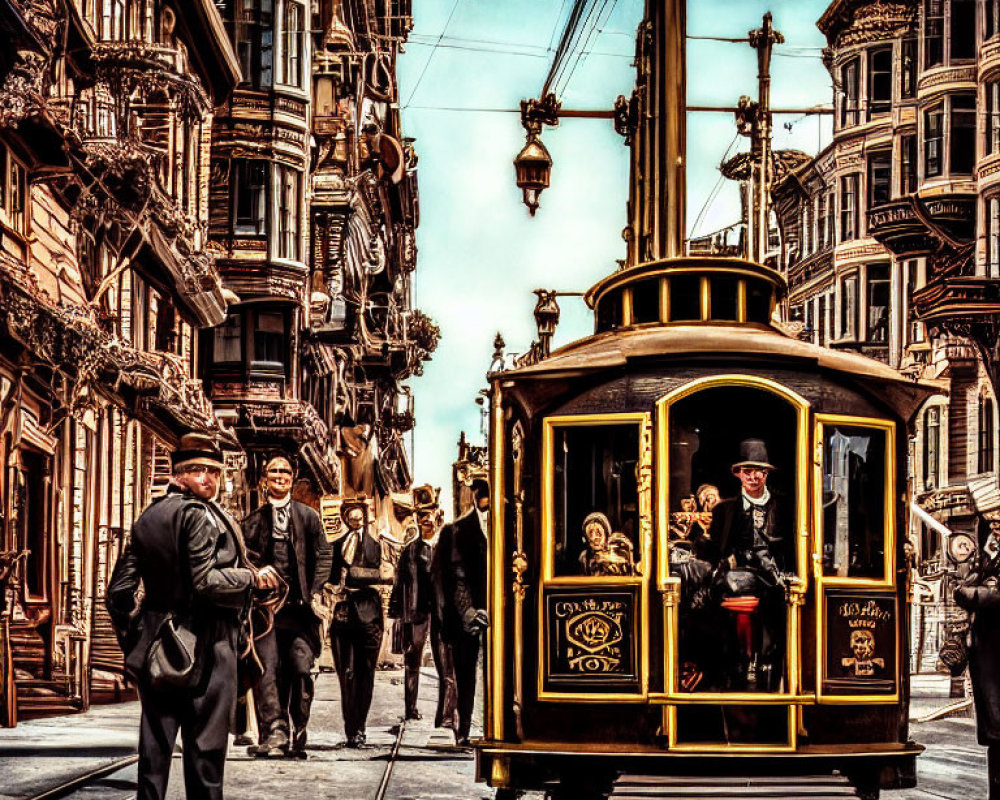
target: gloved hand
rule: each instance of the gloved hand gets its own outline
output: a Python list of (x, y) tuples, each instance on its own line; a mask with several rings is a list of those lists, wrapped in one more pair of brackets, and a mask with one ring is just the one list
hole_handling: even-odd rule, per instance
[(489, 618), (487, 612), (483, 609), (476, 609), (470, 606), (463, 615), (463, 627), (466, 633), (470, 634), (476, 634), (480, 631), (489, 627)]

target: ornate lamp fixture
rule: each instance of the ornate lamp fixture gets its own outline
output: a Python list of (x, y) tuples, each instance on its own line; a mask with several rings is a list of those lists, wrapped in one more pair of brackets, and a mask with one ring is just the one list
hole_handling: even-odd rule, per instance
[(522, 124), (527, 133), (525, 146), (514, 160), (517, 186), (523, 191), (523, 201), (533, 217), (538, 207), (540, 192), (550, 185), (552, 159), (540, 138), (542, 124), (557, 125), (559, 104), (554, 94), (549, 93), (540, 101), (534, 99), (521, 102), (521, 112)]
[(551, 342), (560, 317), (560, 308), (556, 299), (558, 293), (554, 290), (537, 289), (534, 292), (539, 298), (533, 311), (538, 331), (539, 343), (542, 358), (547, 358), (551, 350)]

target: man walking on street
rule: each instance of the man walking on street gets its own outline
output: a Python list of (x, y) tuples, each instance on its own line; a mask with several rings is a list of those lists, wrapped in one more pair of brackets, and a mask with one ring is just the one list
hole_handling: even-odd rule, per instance
[(457, 746), (468, 747), (476, 690), (476, 680), (482, 633), (490, 623), (486, 609), (488, 511), (490, 506), (489, 486), (485, 480), (477, 479), (471, 483), (474, 508), (441, 531), (435, 561), (435, 572), (443, 623), (443, 636), (451, 644), (454, 657), (458, 702), (459, 726), (455, 733)]
[(432, 653), (439, 680), (438, 702), (435, 717), (435, 727), (447, 726), (454, 730), (457, 698), (451, 648), (441, 640), (440, 620), (435, 612), (436, 598), (432, 575), (432, 561), (438, 524), (439, 510), (435, 490), (429, 486), (414, 487), (415, 513), (419, 535), (403, 547), (389, 604), (389, 616), (399, 620), (403, 627), (402, 641), (404, 649), (405, 679), (405, 719), (421, 719), (417, 704), (420, 670), (425, 644), (430, 633)]
[(331, 625), (331, 646), (341, 690), (341, 699), (347, 747), (360, 748), (366, 741), (366, 722), (372, 699), (377, 662), (384, 627), (381, 596), (375, 586), (389, 582), (381, 578), (381, 544), (368, 530), (366, 503), (361, 497), (344, 501), (340, 512), (348, 530), (333, 546), (333, 564), (329, 578), (337, 597)]
[(264, 671), (256, 691), (261, 744), (247, 749), (251, 755), (277, 757), (288, 754), (304, 759), (314, 684), (311, 670), (321, 650), (319, 621), (312, 609), (312, 597), (321, 591), (330, 571), (332, 552), (317, 511), (290, 498), (294, 475), (290, 459), (280, 455), (270, 459), (265, 466), (265, 478), (268, 501), (249, 514), (244, 522), (244, 534), (249, 559), (258, 569), (271, 565), (289, 587), (286, 602), (276, 613), (272, 629), (255, 642)]
[[(238, 526), (214, 501), (223, 464), (221, 452), (210, 436), (189, 433), (181, 438), (179, 449), (172, 454), (173, 477), (165, 495), (153, 501), (134, 524), (128, 542), (113, 571), (108, 590), (107, 605), (125, 656), (125, 670), (138, 685), (141, 707), (137, 800), (164, 800), (177, 731), (182, 736), (185, 787), (188, 800), (222, 800), (224, 768), (230, 720), (235, 708), (237, 688), (237, 654), (240, 629), (252, 587), (267, 591), (278, 587), (278, 577), (270, 567), (255, 573), (247, 563)], [(164, 657), (170, 643), (185, 643), (184, 659)], [(140, 581), (144, 590), (140, 608), (135, 612)]]

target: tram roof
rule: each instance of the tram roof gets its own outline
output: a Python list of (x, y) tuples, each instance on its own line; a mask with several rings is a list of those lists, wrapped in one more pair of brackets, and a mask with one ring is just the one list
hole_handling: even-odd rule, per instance
[(918, 381), (907, 377), (882, 362), (856, 353), (834, 350), (798, 340), (772, 327), (702, 323), (643, 326), (603, 332), (577, 340), (554, 351), (549, 357), (534, 364), (497, 373), (491, 376), (492, 380), (563, 378), (622, 368), (635, 361), (651, 359), (686, 360), (703, 356), (723, 361), (742, 359), (759, 361), (776, 367), (818, 372), (834, 372), (884, 393), (886, 398), (907, 420), (929, 395), (947, 393), (947, 383), (943, 381)]

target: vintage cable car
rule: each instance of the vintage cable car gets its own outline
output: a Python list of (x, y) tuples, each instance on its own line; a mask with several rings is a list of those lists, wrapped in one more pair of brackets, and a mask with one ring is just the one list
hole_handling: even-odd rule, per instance
[(652, 785), (668, 776), (708, 776), (706, 787), (728, 775), (817, 776), (839, 773), (862, 797), (915, 783), (915, 758), (922, 748), (908, 739), (908, 593), (905, 542), (908, 422), (932, 389), (864, 356), (806, 344), (772, 325), (772, 315), (786, 288), (782, 276), (766, 266), (735, 258), (675, 258), (615, 271), (585, 296), (596, 317), (596, 332), (536, 362), (491, 375), (490, 457), (492, 504), (484, 736), (477, 744), (478, 774), (507, 798), (522, 790), (547, 790), (552, 798), (607, 797), (626, 774)]

